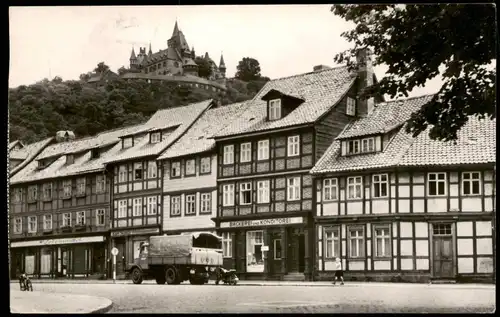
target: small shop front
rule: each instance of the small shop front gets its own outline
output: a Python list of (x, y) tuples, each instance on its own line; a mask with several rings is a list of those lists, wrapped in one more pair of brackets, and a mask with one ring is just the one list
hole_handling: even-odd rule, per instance
[(10, 246), (11, 258), (11, 278), (17, 278), (20, 273), (24, 272), (29, 276), (40, 278), (76, 278), (80, 277), (91, 278), (105, 278), (107, 266), (106, 236), (88, 236), (86, 237), (58, 238), (38, 240), (20, 241), (13, 241)]
[(296, 216), (298, 217), (288, 217), (220, 222), (219, 233), (223, 238), (224, 258), (224, 267), (236, 269), (241, 279), (258, 279), (281, 280), (293, 276), (309, 279), (312, 271), (311, 260), (310, 240), (312, 236), (308, 227), (307, 217)]

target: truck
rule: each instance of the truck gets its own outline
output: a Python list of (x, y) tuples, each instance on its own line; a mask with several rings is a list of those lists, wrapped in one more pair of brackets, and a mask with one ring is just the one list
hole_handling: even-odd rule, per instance
[(146, 279), (155, 279), (157, 284), (178, 284), (188, 280), (191, 284), (202, 285), (208, 282), (211, 274), (219, 267), (223, 265), (222, 246), (222, 238), (210, 232), (196, 232), (192, 233), (175, 235), (151, 236), (148, 242), (143, 243), (140, 247), (138, 258), (135, 258), (133, 263), (128, 263), (127, 272), (129, 273), (134, 284), (140, 284)]

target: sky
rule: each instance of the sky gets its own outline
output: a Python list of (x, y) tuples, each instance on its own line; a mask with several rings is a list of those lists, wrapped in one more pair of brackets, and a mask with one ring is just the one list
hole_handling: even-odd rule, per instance
[[(218, 64), (222, 52), (227, 68), (227, 77), (233, 77), (238, 63), (243, 57), (252, 57), (259, 61), (262, 75), (274, 79), (312, 71), (315, 65), (335, 66), (334, 55), (352, 46), (340, 36), (342, 32), (351, 29), (353, 25), (330, 12), (330, 5), (238, 5), (226, 6), (222, 5), (200, 6), (125, 6), (103, 7), (99, 6), (17, 7), (9, 7), (10, 56), (9, 87), (32, 84), (44, 78), (60, 77), (65, 80), (78, 79), (80, 74), (93, 70), (99, 62), (103, 61), (115, 72), (122, 66), (128, 67), (132, 47), (138, 52), (140, 46), (147, 47), (151, 44), (153, 52), (166, 48), (176, 20), (190, 47), (194, 47), (197, 55), (207, 53)], [(435, 78), (427, 83), (425, 87), (418, 87), (411, 92), (410, 97), (437, 92), (442, 83), (441, 78)], [(387, 68), (383, 65), (374, 68), (378, 79), (382, 78)]]

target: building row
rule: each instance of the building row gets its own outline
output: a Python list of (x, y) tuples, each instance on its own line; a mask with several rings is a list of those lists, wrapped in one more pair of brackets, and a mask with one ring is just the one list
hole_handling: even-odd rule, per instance
[(55, 137), (32, 144), (13, 143), (10, 150), (9, 225), (11, 277), (23, 271), (36, 277), (108, 278), (110, 274), (110, 249), (118, 248), (117, 275), (124, 278), (127, 265), (137, 256), (140, 244), (153, 235), (208, 231), (221, 235), (225, 268), (235, 268), (243, 279), (325, 280), (333, 278), (335, 258), (340, 257), (349, 279), (414, 281), (443, 280), (492, 280), (495, 272), (495, 193), (496, 120), (470, 118), (455, 142), (442, 142), (429, 139), (428, 130), (415, 137), (404, 130), (412, 113), (434, 99), (432, 95), (387, 102), (380, 98), (360, 99), (358, 94), (376, 80), (369, 55), (363, 50), (358, 57), (358, 69), (316, 67), (313, 72), (272, 80), (250, 101), (223, 106), (213, 99), (182, 107), (160, 110), (143, 124), (104, 132), (92, 137), (76, 139), (70, 131), (61, 131)]

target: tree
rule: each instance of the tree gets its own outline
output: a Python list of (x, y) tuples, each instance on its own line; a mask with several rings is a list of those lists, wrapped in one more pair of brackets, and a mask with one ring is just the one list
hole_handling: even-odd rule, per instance
[(244, 81), (249, 81), (259, 79), (261, 76), (261, 71), (259, 62), (256, 59), (248, 57), (244, 57), (238, 64), (237, 69), (235, 76), (237, 78)]
[(346, 20), (357, 24), (354, 28), (341, 34), (355, 47), (335, 55), (335, 61), (340, 63), (345, 62), (353, 68), (356, 54), (360, 49), (369, 48), (374, 54), (373, 65), (385, 64), (389, 66), (386, 76), (363, 92), (363, 97), (388, 94), (392, 99), (396, 96), (405, 96), (417, 86), (424, 86), (427, 81), (437, 76), (440, 72), (440, 67), (445, 70), (442, 74), (444, 83), (432, 100), (412, 115), (406, 130), (416, 136), (431, 126), (429, 137), (440, 140), (456, 140), (458, 131), (468, 120), (468, 116), (496, 118), (495, 109), (495, 89), (496, 73), (487, 68), (496, 57), (497, 34), (495, 9), (494, 5), (476, 4), (450, 4), (394, 5), (333, 5), (330, 11)]
[(92, 72), (86, 72), (88, 73), (84, 73), (79, 76), (79, 79), (84, 82), (87, 82), (92, 76)]
[(129, 69), (128, 69), (123, 66), (118, 69), (118, 74), (121, 75), (125, 74), (125, 73), (129, 72)]
[(100, 62), (99, 64), (98, 62), (96, 69), (95, 67), (94, 72), (98, 74), (101, 73), (105, 72), (105, 71), (109, 70), (109, 66), (107, 66), (104, 62)]
[(196, 57), (195, 60), (195, 62), (198, 66), (198, 76), (201, 77), (208, 79), (212, 74), (212, 69), (209, 60), (208, 60), (203, 57)]

